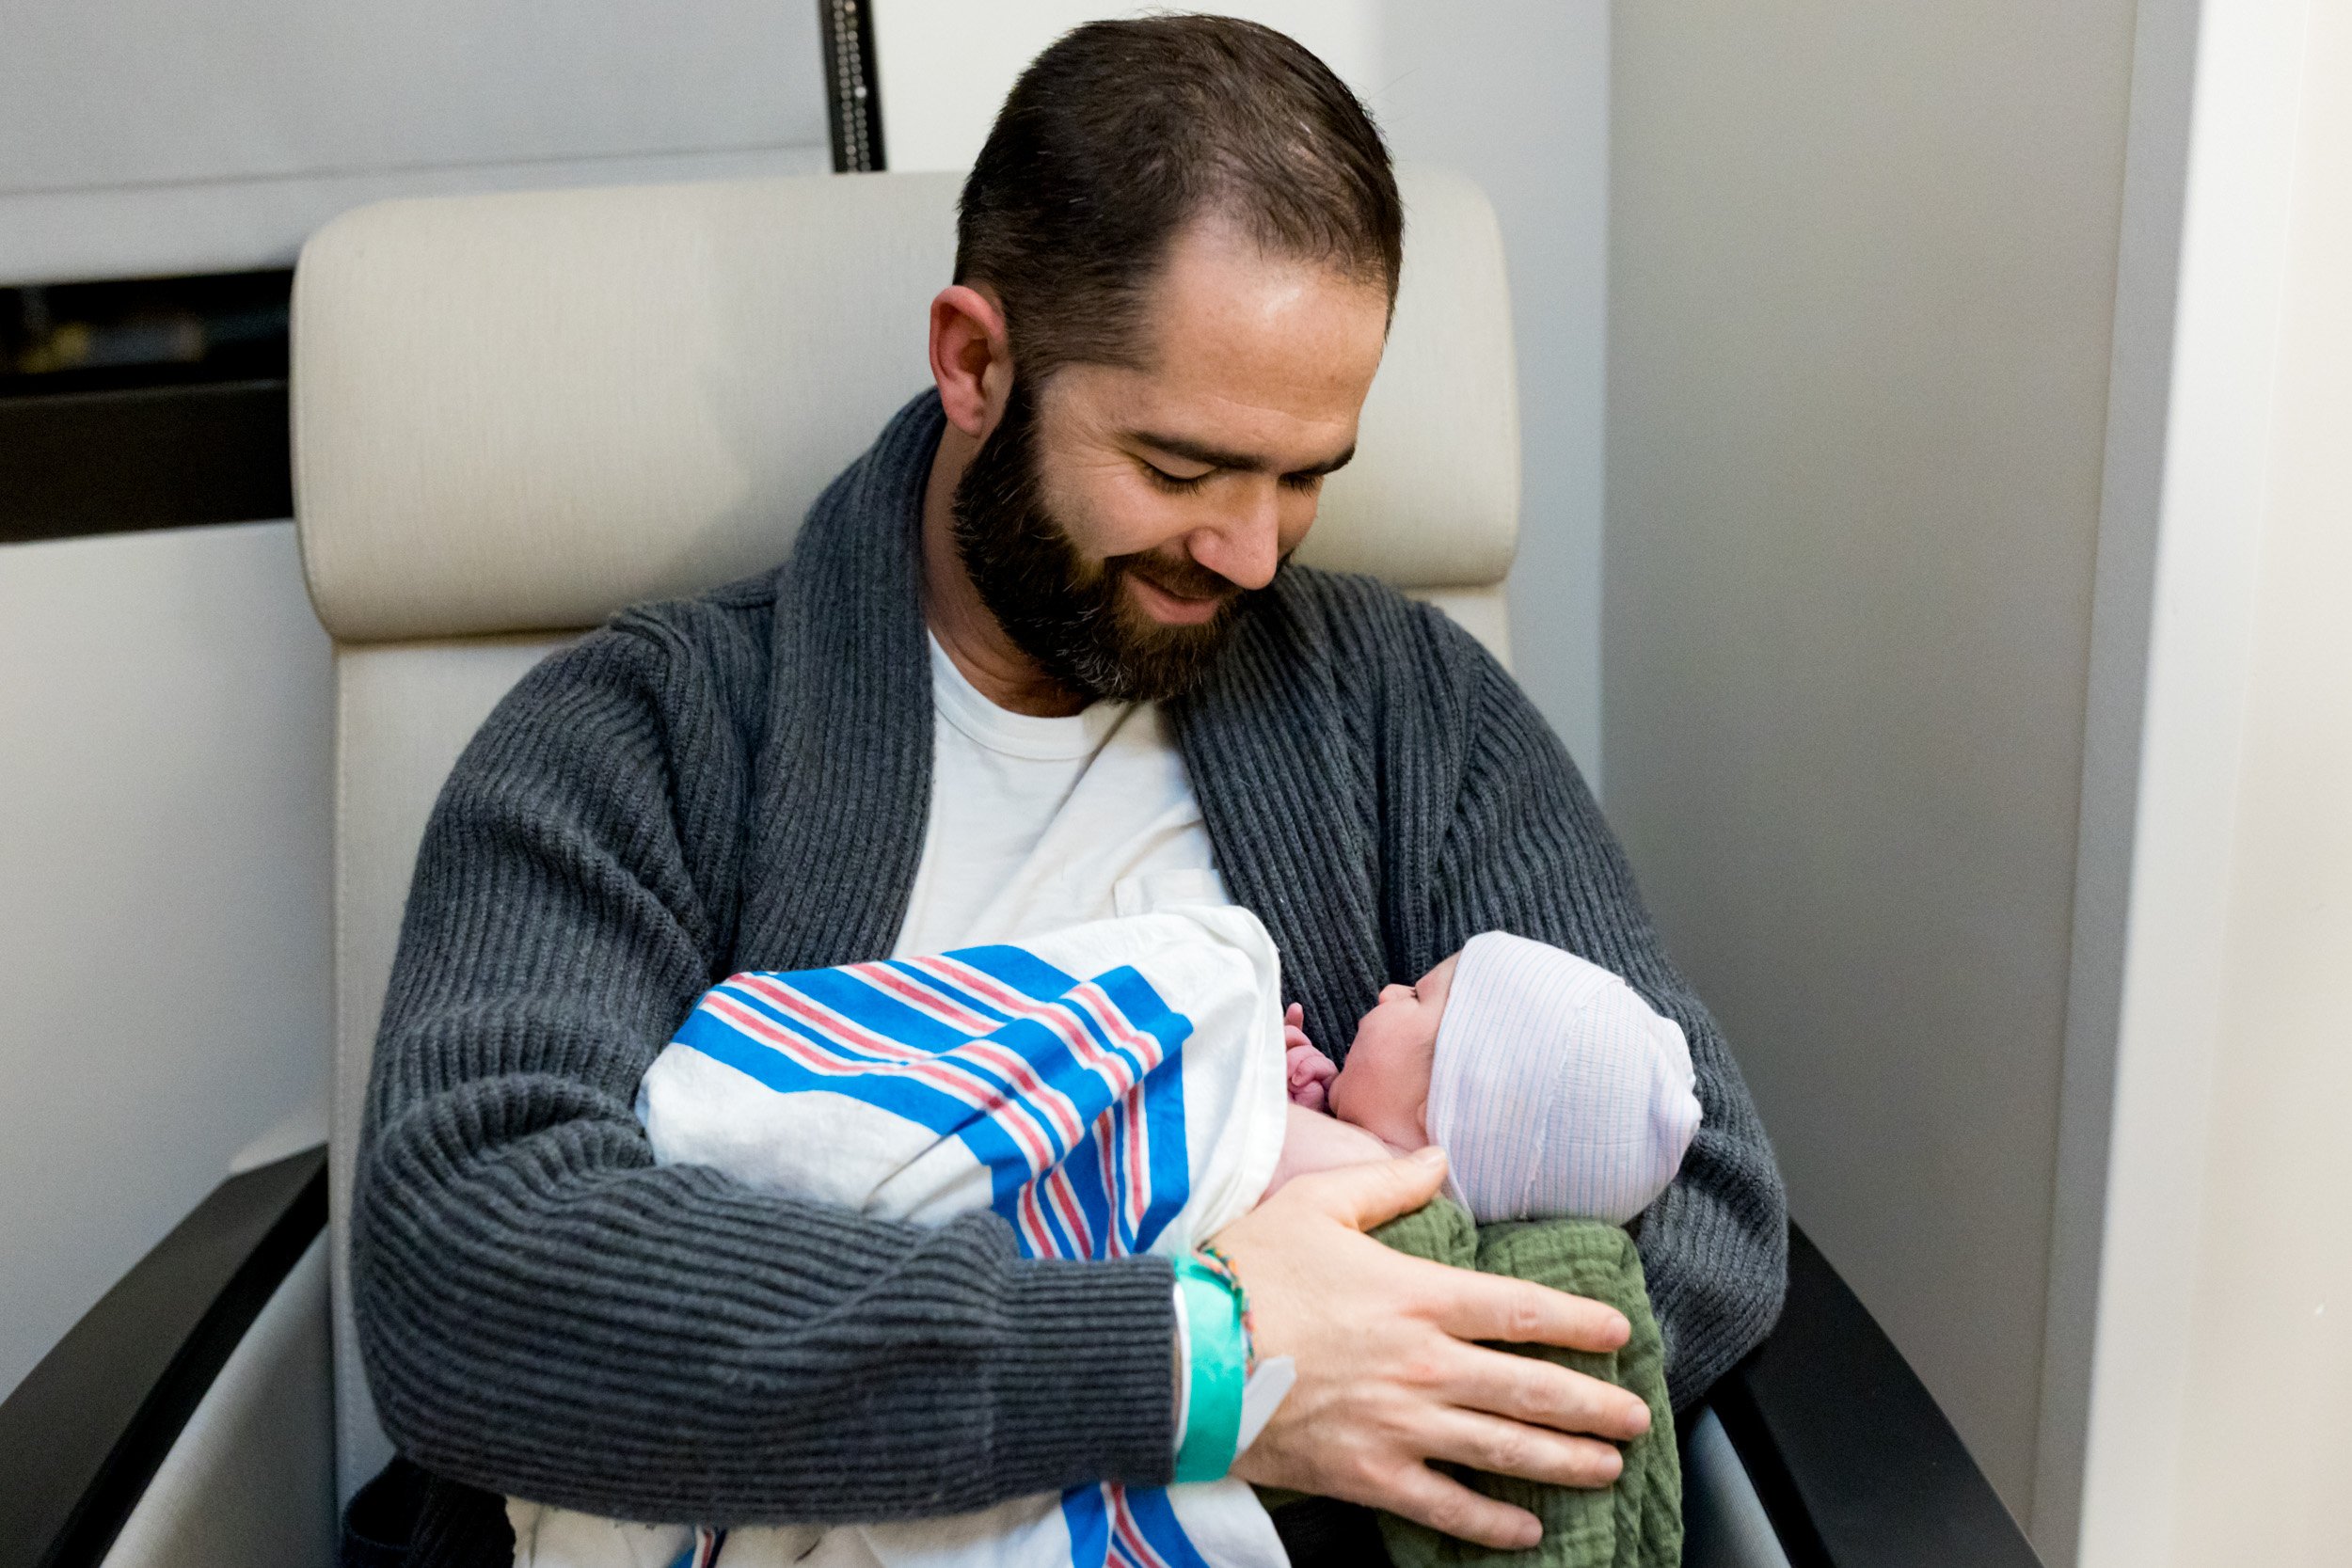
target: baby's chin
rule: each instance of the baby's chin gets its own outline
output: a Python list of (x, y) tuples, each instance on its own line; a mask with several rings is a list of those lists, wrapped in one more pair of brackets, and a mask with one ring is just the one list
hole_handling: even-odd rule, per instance
[(1398, 1152), (1409, 1152), (1427, 1146), (1429, 1140), (1426, 1133), (1426, 1092), (1417, 1101), (1408, 1103), (1374, 1094), (1330, 1097), (1331, 1115), (1367, 1132)]

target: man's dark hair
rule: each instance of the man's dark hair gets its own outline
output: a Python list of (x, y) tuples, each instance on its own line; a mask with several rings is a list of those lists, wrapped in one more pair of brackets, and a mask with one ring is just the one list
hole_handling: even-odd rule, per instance
[(955, 281), (989, 284), (1004, 309), (1017, 369), (1036, 383), (1067, 362), (1136, 365), (1143, 352), (1136, 341), (1140, 300), (1179, 229), (1210, 210), (1272, 252), (1329, 264), (1348, 276), (1385, 288), (1392, 307), (1402, 259), (1402, 210), (1387, 150), (1362, 103), (1320, 59), (1287, 36), (1252, 23), (1218, 16), (1173, 15), (1088, 24), (1065, 35), (1030, 63), (1007, 100), (961, 194)]

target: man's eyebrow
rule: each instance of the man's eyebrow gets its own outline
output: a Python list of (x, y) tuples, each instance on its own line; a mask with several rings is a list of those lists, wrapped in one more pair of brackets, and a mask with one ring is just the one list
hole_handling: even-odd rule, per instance
[[(1128, 433), (1131, 441), (1172, 456), (1221, 469), (1245, 472), (1273, 472), (1276, 466), (1263, 456), (1218, 448), (1207, 443), (1139, 430)], [(1357, 449), (1352, 445), (1329, 459), (1301, 467), (1282, 471), (1286, 477), (1319, 477), (1335, 471), (1351, 462)]]

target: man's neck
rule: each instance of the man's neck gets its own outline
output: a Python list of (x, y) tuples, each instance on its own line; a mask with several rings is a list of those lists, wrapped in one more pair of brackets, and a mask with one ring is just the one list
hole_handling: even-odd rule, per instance
[(953, 495), (979, 443), (951, 423), (946, 427), (931, 464), (924, 497), (921, 543), (923, 610), (930, 632), (967, 680), (991, 702), (1012, 712), (1038, 717), (1069, 717), (1087, 707), (1087, 701), (1052, 677), (1010, 639), (984, 603), (964, 566), (954, 538)]

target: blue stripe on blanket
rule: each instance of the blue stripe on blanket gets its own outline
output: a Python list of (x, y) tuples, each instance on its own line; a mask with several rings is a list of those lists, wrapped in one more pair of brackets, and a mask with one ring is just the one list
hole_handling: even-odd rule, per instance
[[(1024, 1256), (1073, 1259), (1146, 1252), (1188, 1201), (1190, 1171), (1181, 1049), (1194, 1026), (1130, 966), (1080, 981), (1016, 946), (970, 947), (937, 958), (738, 977), (706, 995), (674, 1040), (778, 1091), (844, 1094), (962, 1144), (992, 1174), (993, 1208), (1011, 1223)], [(1209, 1568), (1184, 1532), (1165, 1490), (1074, 1486), (1060, 1500), (1076, 1568)]]
[(1210, 1568), (1185, 1532), (1164, 1488), (1124, 1488), (1112, 1484), (1073, 1486), (1062, 1495), (1061, 1511), (1071, 1544), (1073, 1568), (1104, 1568), (1112, 1563), (1121, 1568)]
[(1148, 1251), (1189, 1199), (1189, 1172), (1181, 1050), (1194, 1026), (1130, 966), (1081, 981), (1021, 948), (994, 944), (928, 958), (783, 974), (738, 975), (704, 997), (674, 1039), (780, 1092), (840, 1093), (963, 1144), (991, 1175), (992, 1207), (1013, 1225), (1025, 1255), (1073, 1259)]

